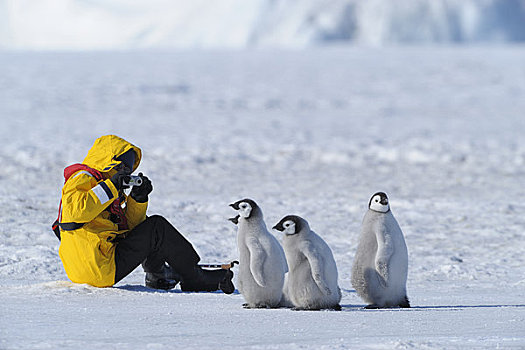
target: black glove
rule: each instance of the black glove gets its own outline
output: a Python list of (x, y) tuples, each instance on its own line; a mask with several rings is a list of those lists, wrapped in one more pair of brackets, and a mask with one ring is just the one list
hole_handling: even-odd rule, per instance
[(151, 192), (153, 189), (151, 182), (148, 177), (142, 175), (144, 174), (140, 173), (139, 174), (139, 175), (142, 179), (142, 184), (139, 186), (134, 186), (131, 191), (131, 196), (136, 202), (140, 203), (144, 203), (148, 201), (148, 196)]
[(129, 188), (129, 186), (127, 186), (123, 185), (124, 181), (129, 182), (130, 178), (129, 174), (123, 169), (120, 169), (116, 174), (112, 176), (110, 180), (115, 186), (117, 190), (119, 190)]

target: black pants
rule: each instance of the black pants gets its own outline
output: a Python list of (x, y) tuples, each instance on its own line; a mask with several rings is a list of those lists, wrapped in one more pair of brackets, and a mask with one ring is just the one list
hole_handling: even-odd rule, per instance
[(117, 243), (115, 258), (116, 265), (115, 284), (129, 274), (143, 262), (143, 267), (146, 272), (157, 272), (161, 271), (165, 262), (179, 275), (184, 279), (191, 279), (195, 276), (197, 263), (201, 260), (190, 242), (162, 216), (155, 215), (150, 217), (130, 231), (124, 239)]

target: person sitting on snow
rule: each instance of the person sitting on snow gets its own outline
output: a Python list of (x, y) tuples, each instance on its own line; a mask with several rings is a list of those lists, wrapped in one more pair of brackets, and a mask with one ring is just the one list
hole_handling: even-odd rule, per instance
[(183, 291), (214, 291), (219, 289), (228, 294), (235, 290), (232, 282), (233, 272), (228, 269), (209, 270), (201, 268), (198, 264), (200, 258), (190, 242), (163, 217), (158, 215), (146, 216), (149, 195), (153, 188), (150, 180), (141, 174), (142, 184), (138, 186), (133, 186), (128, 196), (124, 191), (131, 175), (138, 167), (142, 156), (141, 149), (123, 139), (113, 135), (106, 135), (97, 139), (82, 163), (69, 166), (64, 171), (65, 183), (62, 190), (61, 205), (59, 216), (53, 228), (60, 240), (59, 254), (67, 275), (73, 283), (84, 283), (98, 287), (111, 287), (129, 274), (141, 263), (146, 273), (145, 282), (147, 287), (166, 290), (174, 288), (179, 281)]

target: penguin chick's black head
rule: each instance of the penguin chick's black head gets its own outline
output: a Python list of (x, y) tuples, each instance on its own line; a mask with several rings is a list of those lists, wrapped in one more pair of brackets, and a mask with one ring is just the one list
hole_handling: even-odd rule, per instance
[(281, 220), (272, 228), (281, 232), (285, 232), (289, 227), (289, 223), (287, 222), (293, 222), (294, 225), (295, 223), (295, 229), (294, 233), (298, 233), (301, 231), (302, 227), (302, 220), (299, 216), (293, 215), (288, 215), (281, 219)]
[(239, 212), (240, 216), (244, 218), (244, 219), (248, 219), (253, 216), (251, 215), (255, 212), (255, 216), (259, 216), (263, 214), (262, 213), (255, 201), (251, 200), (252, 199), (245, 198), (234, 203), (230, 204), (231, 207)]
[(376, 192), (371, 198), (369, 202), (369, 209), (376, 211), (382, 212), (386, 212), (390, 209), (389, 205), (389, 201), (387, 195), (383, 192)]
[(253, 208), (257, 207), (257, 204), (253, 200), (246, 198), (245, 198), (229, 205), (231, 207), (236, 210), (242, 209), (240, 207), (241, 203), (245, 202), (246, 203), (251, 204), (249, 205)]

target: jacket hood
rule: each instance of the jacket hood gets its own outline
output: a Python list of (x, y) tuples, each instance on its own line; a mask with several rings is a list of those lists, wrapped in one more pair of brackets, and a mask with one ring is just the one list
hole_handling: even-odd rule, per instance
[(141, 149), (137, 147), (125, 140), (115, 135), (105, 135), (96, 139), (93, 145), (82, 163), (101, 172), (107, 172), (109, 171), (122, 162), (116, 159), (116, 158), (132, 148), (135, 151), (136, 155), (134, 166), (132, 171), (135, 171), (139, 166), (141, 159)]

